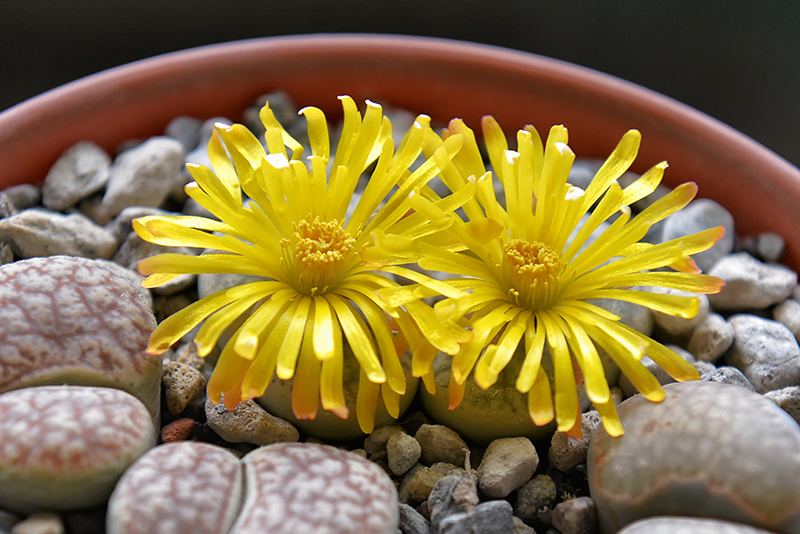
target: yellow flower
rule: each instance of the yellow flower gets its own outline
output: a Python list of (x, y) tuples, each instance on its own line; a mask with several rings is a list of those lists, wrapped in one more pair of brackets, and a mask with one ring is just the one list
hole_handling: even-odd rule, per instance
[[(581, 422), (577, 386), (582, 383), (611, 436), (623, 433), (596, 346), (602, 348), (650, 401), (660, 402), (666, 394), (640, 361), (645, 353), (678, 381), (699, 379), (696, 369), (667, 348), (619, 322), (619, 317), (590, 302), (594, 299), (615, 299), (636, 303), (666, 314), (689, 318), (697, 314), (699, 299), (631, 289), (634, 285), (672, 288), (693, 293), (715, 293), (724, 285), (720, 279), (701, 274), (690, 255), (709, 249), (724, 233), (722, 226), (656, 245), (640, 242), (652, 225), (684, 207), (696, 195), (696, 184), (683, 184), (631, 219), (630, 205), (653, 192), (663, 175), (667, 163), (661, 162), (623, 190), (616, 181), (634, 162), (640, 142), (639, 131), (629, 130), (585, 191), (566, 182), (575, 156), (568, 146), (567, 129), (560, 125), (552, 128), (544, 146), (532, 125), (517, 132), (517, 151), (509, 150), (504, 132), (492, 117), (485, 117), (482, 126), (490, 163), (505, 190), (506, 206), (496, 201), (492, 172), (487, 172), (472, 131), (459, 120), (452, 120), (443, 138), (459, 134), (464, 137), (464, 146), (451, 162), (442, 161), (442, 178), (453, 191), (471, 182), (476, 187), (476, 197), (463, 205), (466, 222), (459, 219), (444, 235), (414, 242), (399, 236), (378, 236), (378, 249), (385, 254), (421, 255), (420, 267), (462, 276), (449, 282), (456, 288), (469, 292), (468, 296), (443, 300), (435, 306), (440, 317), (470, 325), (474, 337), (453, 356), (450, 383), (450, 409), (457, 407), (463, 398), (466, 378), (474, 371), (474, 380), (483, 390), (491, 387), (517, 351), (524, 360), (516, 381), (516, 389), (527, 396), (532, 422), (542, 426), (556, 419), (558, 430), (579, 435)], [(552, 360), (554, 395), (542, 362), (546, 344)], [(430, 154), (444, 143), (436, 134), (426, 137), (425, 153)], [(594, 242), (585, 247), (591, 234), (607, 219), (611, 223)], [(428, 360), (416, 372), (429, 372)], [(654, 270), (669, 266), (675, 271)]]
[[(439, 324), (432, 309), (411, 296), (404, 310), (388, 308), (376, 295), (380, 288), (403, 288), (384, 274), (403, 275), (435, 294), (457, 297), (463, 292), (402, 267), (388, 266), (378, 273), (360, 257), (375, 231), (412, 240), (440, 231), (453, 222), (451, 217), (433, 221), (419, 213), (406, 216), (428, 181), (439, 173), (436, 162), (448, 161), (462, 147), (459, 135), (447, 140), (413, 173), (408, 170), (420, 153), (430, 118), (420, 115), (395, 152), (390, 123), (379, 105), (368, 101), (363, 119), (351, 97), (340, 97), (344, 110), (343, 130), (332, 162), (326, 118), (321, 110), (309, 106), (299, 112), (307, 118), (311, 155), (302, 161), (303, 147), (278, 124), (268, 104), (261, 110), (267, 151), (243, 125), (218, 125), (208, 147), (213, 170), (193, 164), (187, 167), (195, 181), (186, 186), (186, 193), (220, 220), (189, 216), (150, 216), (134, 220), (135, 231), (145, 240), (162, 245), (197, 247), (219, 251), (198, 256), (163, 254), (142, 260), (138, 267), (146, 287), (156, 287), (184, 273), (236, 273), (265, 277), (203, 298), (163, 321), (152, 334), (148, 351), (160, 354), (203, 321), (195, 339), (200, 356), (208, 356), (232, 321), (251, 312), (223, 349), (207, 388), (210, 399), (231, 409), (243, 400), (262, 396), (274, 374), (281, 380), (294, 379), (291, 408), (299, 419), (314, 419), (320, 396), (322, 407), (344, 419), (349, 417), (342, 386), (344, 342), (348, 344), (361, 369), (356, 409), (361, 430), (371, 432), (380, 394), (391, 416), (398, 417), (399, 396), (405, 394), (406, 382), (399, 358), (407, 349), (406, 336), (430, 335), (442, 350), (451, 350), (470, 335)], [(345, 217), (359, 178), (373, 164), (371, 176), (350, 217)], [(437, 201), (439, 206), (451, 211), (467, 201), (467, 191)], [(395, 335), (387, 313), (403, 326), (405, 335)], [(251, 200), (243, 203), (242, 192)]]

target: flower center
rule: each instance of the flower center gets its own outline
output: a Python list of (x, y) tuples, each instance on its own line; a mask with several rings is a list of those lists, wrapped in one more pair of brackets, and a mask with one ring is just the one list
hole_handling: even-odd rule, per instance
[(293, 250), (294, 268), (296, 272), (296, 288), (301, 294), (312, 295), (326, 292), (330, 286), (336, 283), (345, 272), (346, 265), (352, 256), (355, 248), (355, 238), (345, 231), (336, 219), (329, 222), (322, 222), (316, 217), (313, 221), (302, 220), (294, 225), (295, 232), (291, 241), (285, 240), (284, 246), (290, 246)]
[(538, 242), (532, 242), (522, 239), (513, 239), (506, 244), (501, 267), (501, 275), (503, 283), (508, 289), (509, 298), (515, 305), (536, 311), (553, 306), (557, 301), (560, 290), (559, 278), (564, 267), (558, 254), (545, 244)]

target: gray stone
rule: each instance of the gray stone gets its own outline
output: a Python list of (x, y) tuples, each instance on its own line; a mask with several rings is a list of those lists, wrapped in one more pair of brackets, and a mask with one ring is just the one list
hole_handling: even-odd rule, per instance
[[(168, 247), (144, 241), (136, 232), (131, 232), (111, 260), (133, 271), (137, 271), (137, 265), (142, 259), (164, 253), (184, 254), (192, 256), (197, 254), (198, 250), (186, 247)], [(191, 274), (183, 274), (162, 285), (153, 289), (154, 293), (161, 295), (172, 295), (185, 290), (192, 286), (197, 280), (197, 275)]]
[(104, 227), (111, 232), (120, 246), (124, 243), (133, 230), (132, 221), (137, 218), (146, 216), (155, 215), (167, 216), (168, 215), (177, 215), (158, 208), (138, 206), (135, 206), (126, 208), (110, 222)]
[(714, 372), (717, 368), (715, 365), (709, 362), (699, 360), (692, 363), (692, 365), (698, 372), (701, 377), (705, 374), (709, 374)]
[(42, 190), (43, 204), (48, 208), (55, 211), (62, 211), (76, 204), (83, 199), (103, 189), (108, 182), (111, 159), (103, 149), (89, 141), (83, 141), (74, 145), (64, 152), (47, 174)]
[(524, 521), (515, 515), (513, 518), (514, 529), (513, 534), (536, 534), (535, 530), (527, 524), (523, 522)]
[(472, 512), (479, 503), (479, 498), (477, 492), (477, 480), (474, 474), (461, 470), (440, 478), (431, 492), (427, 502), (430, 515), (431, 532), (441, 532), (441, 524), (449, 517), (459, 514), (466, 514)]
[(742, 387), (751, 391), (755, 392), (755, 388), (743, 373), (737, 368), (729, 366), (721, 366), (709, 372), (701, 374), (701, 380), (720, 383), (724, 383)]
[(386, 450), (386, 446), (390, 438), (397, 433), (404, 432), (403, 428), (398, 425), (387, 425), (377, 428), (369, 435), (364, 439), (364, 450), (371, 455)]
[(792, 298), (789, 298), (777, 305), (773, 311), (773, 319), (785, 325), (792, 333), (796, 339), (800, 339), (800, 302)]
[(566, 472), (585, 462), (588, 449), (591, 440), (597, 429), (601, 424), (601, 419), (599, 414), (593, 410), (582, 414), (582, 436), (580, 439), (568, 437), (566, 433), (562, 432), (555, 432), (551, 440), (551, 445), (548, 454), (548, 459), (553, 466), (562, 471)]
[(397, 492), (391, 479), (378, 465), (351, 453), (329, 446), (304, 443), (283, 443), (259, 448), (246, 455), (243, 460), (248, 488), (241, 511), (229, 534), (248, 534), (258, 532), (268, 532), (272, 534), (288, 534), (325, 532), (329, 534), (397, 534), (399, 520), (399, 512)]
[(514, 530), (513, 509), (510, 503), (505, 500), (494, 500), (479, 504), (471, 514), (472, 532), (484, 534), (506, 534)]
[(591, 534), (595, 532), (597, 523), (596, 507), (594, 501), (589, 497), (580, 497), (559, 503), (555, 508), (551, 516), (552, 524), (556, 528), (563, 534)]
[(223, 404), (215, 404), (207, 398), (205, 408), (208, 426), (227, 441), (234, 443), (250, 443), (260, 445), (266, 445), (285, 442), (295, 442), (299, 440), (299, 432), (291, 423), (273, 416), (268, 413), (251, 399), (238, 404), (234, 410), (228, 411)]
[(196, 148), (200, 140), (200, 130), (202, 121), (196, 118), (187, 116), (180, 116), (170, 121), (165, 130), (164, 135), (175, 139), (180, 142), (186, 153), (190, 152)]
[(755, 528), (751, 526), (712, 519), (675, 517), (654, 517), (634, 522), (618, 532), (618, 534), (773, 534), (772, 532)]
[(243, 490), (242, 470), (238, 458), (225, 449), (213, 445), (191, 441), (161, 445), (139, 459), (125, 474), (118, 483), (109, 501), (106, 528), (107, 534), (142, 534), (169, 531), (177, 533), (214, 534), (227, 532), (237, 515), (241, 502)]
[(204, 389), (206, 382), (200, 371), (188, 365), (174, 361), (170, 361), (165, 363), (163, 367), (162, 384), (164, 388), (166, 402), (169, 412), (175, 415), (181, 414), (186, 408), (200, 393)]
[(155, 430), (151, 415), (142, 403), (131, 395), (117, 389), (73, 386), (43, 386), (20, 389), (0, 394), (0, 467), (0, 508), (26, 513), (37, 510), (67, 510), (91, 507), (105, 502), (114, 488), (114, 484), (131, 463), (155, 444)]
[(683, 318), (678, 316), (674, 316), (659, 312), (653, 312), (654, 320), (664, 331), (673, 336), (678, 337), (688, 337), (696, 327), (704, 321), (708, 315), (709, 311), (709, 300), (707, 295), (701, 294), (697, 295), (670, 288), (653, 287), (648, 290), (657, 293), (687, 297), (695, 297), (699, 299), (699, 310), (695, 316), (691, 318)]
[(744, 252), (729, 255), (721, 259), (708, 274), (719, 277), (724, 280), (726, 284), (719, 293), (708, 296), (709, 300), (714, 310), (734, 310), (761, 309), (781, 302), (790, 296), (797, 282), (797, 274), (786, 267), (779, 265), (769, 265), (761, 262)]
[(396, 475), (400, 476), (407, 472), (411, 467), (417, 463), (421, 455), (421, 447), (418, 441), (404, 432), (398, 432), (391, 436), (386, 445), (386, 450), (389, 469)]
[(764, 394), (764, 396), (774, 402), (791, 416), (796, 421), (800, 424), (800, 386), (790, 386), (778, 390), (770, 391)]
[[(654, 375), (661, 385), (663, 385), (676, 382), (668, 373), (655, 363), (652, 359), (645, 355), (640, 361), (647, 369), (650, 373)], [(620, 379), (619, 384), (626, 398), (634, 395), (638, 392), (633, 384), (627, 376), (622, 375)], [(689, 363), (694, 364), (695, 360), (692, 354), (680, 347), (675, 345), (667, 345), (667, 347)]]
[(667, 241), (718, 226), (725, 226), (726, 230), (725, 236), (716, 243), (711, 249), (692, 256), (699, 267), (706, 272), (722, 257), (732, 252), (735, 244), (735, 229), (733, 216), (722, 206), (710, 199), (697, 199), (665, 220), (662, 237), (663, 241)]
[[(637, 304), (619, 300), (609, 299), (598, 299), (591, 302), (620, 317), (620, 322), (647, 336), (652, 333), (654, 324), (653, 312), (647, 307)], [(640, 290), (645, 288), (636, 288)]]
[(0, 219), (9, 217), (18, 213), (18, 211), (13, 205), (8, 197), (4, 192), (0, 192)]
[(80, 214), (65, 215), (42, 209), (28, 209), (8, 218), (0, 220), (0, 240), (9, 244), (16, 257), (25, 259), (29, 258), (63, 255), (91, 258), (111, 259), (117, 249), (117, 244), (112, 234), (102, 227), (95, 224), (88, 218)]
[(533, 522), (537, 520), (539, 511), (546, 509), (550, 509), (554, 506), (557, 496), (557, 491), (556, 486), (552, 478), (548, 475), (540, 474), (525, 484), (517, 491), (514, 509), (515, 515), (527, 522)]
[(402, 534), (429, 534), (429, 522), (420, 513), (410, 506), (404, 503), (400, 503), (399, 508), (399, 524)]
[(29, 516), (24, 520), (14, 525), (11, 534), (65, 534), (65, 527), (61, 517), (55, 513), (41, 512)]
[(692, 355), (699, 360), (713, 363), (731, 346), (734, 340), (734, 329), (721, 315), (714, 313), (710, 313), (694, 330), (688, 342), (687, 348)]
[(428, 465), (441, 462), (450, 463), (460, 467), (464, 467), (466, 455), (470, 453), (467, 445), (457, 433), (449, 428), (442, 425), (433, 425), (425, 424), (420, 427), (415, 436), (416, 440), (420, 443), (422, 449), (421, 458), (422, 463)]
[(765, 232), (758, 235), (757, 240), (757, 253), (762, 260), (769, 263), (777, 262), (783, 255), (785, 248), (785, 240), (778, 234), (771, 232)]
[(102, 201), (102, 207), (106, 220), (97, 221), (104, 224), (120, 213), (125, 207), (137, 206), (160, 207), (177, 182), (184, 180), (181, 172), (184, 162), (184, 149), (178, 141), (165, 137), (154, 137), (137, 147), (125, 152), (118, 157), (111, 168), (107, 189)]
[(39, 205), (41, 201), (41, 189), (33, 184), (21, 184), (6, 188), (3, 192), (8, 198), (15, 209), (21, 211)]
[(728, 354), (728, 362), (742, 371), (758, 392), (763, 393), (788, 386), (800, 384), (800, 346), (789, 329), (781, 323), (746, 314), (741, 314), (728, 318), (735, 331), (735, 340)]
[(492, 441), (487, 448), (477, 471), (480, 490), (489, 497), (496, 498), (504, 498), (530, 480), (539, 465), (539, 460), (536, 450), (529, 439), (524, 437), (502, 438)]
[(0, 242), (0, 265), (4, 265), (14, 262), (14, 257), (13, 252), (11, 248), (8, 244)]
[(664, 402), (654, 403), (637, 394), (617, 407), (625, 432), (624, 438), (612, 438), (601, 429), (595, 434), (587, 459), (589, 491), (596, 504), (602, 532), (616, 532), (629, 523), (643, 518), (657, 516), (701, 516), (752, 524), (778, 533), (789, 534), (800, 532), (800, 427), (782, 410), (761, 395), (731, 385), (700, 381), (664, 385), (666, 396)]

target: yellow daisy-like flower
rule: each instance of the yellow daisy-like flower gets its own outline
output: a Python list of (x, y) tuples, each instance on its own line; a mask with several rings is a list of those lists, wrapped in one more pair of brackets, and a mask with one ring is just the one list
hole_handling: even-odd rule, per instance
[[(630, 167), (638, 151), (641, 134), (633, 129), (626, 134), (585, 191), (566, 182), (575, 156), (568, 146), (567, 130), (562, 126), (553, 127), (544, 145), (532, 125), (517, 132), (517, 151), (509, 150), (504, 132), (492, 117), (485, 117), (482, 126), (490, 163), (505, 190), (505, 207), (496, 200), (492, 172), (487, 172), (472, 131), (459, 120), (452, 120), (442, 139), (434, 134), (426, 138), (425, 154), (431, 154), (453, 135), (464, 136), (464, 148), (450, 161), (442, 161), (442, 178), (453, 191), (473, 182), (477, 195), (462, 207), (467, 221), (458, 220), (445, 235), (413, 242), (400, 236), (378, 236), (378, 247), (385, 256), (420, 256), (419, 266), (462, 276), (449, 282), (456, 288), (469, 292), (469, 296), (446, 299), (435, 306), (440, 317), (470, 325), (474, 337), (453, 357), (450, 384), (450, 409), (462, 402), (467, 377), (474, 371), (474, 380), (484, 390), (492, 386), (520, 347), (524, 360), (516, 381), (517, 391), (528, 394), (529, 413), (534, 423), (545, 426), (555, 418), (559, 430), (579, 436), (581, 421), (577, 385), (583, 384), (610, 435), (623, 434), (597, 347), (603, 348), (648, 400), (660, 402), (666, 393), (640, 360), (645, 353), (678, 381), (699, 379), (696, 369), (666, 347), (619, 322), (619, 317), (590, 302), (594, 299), (616, 299), (639, 304), (663, 313), (688, 318), (697, 314), (700, 299), (639, 290), (633, 286), (672, 288), (693, 293), (718, 293), (724, 282), (700, 272), (690, 255), (709, 249), (725, 233), (722, 226), (659, 244), (640, 242), (652, 225), (684, 207), (696, 195), (696, 184), (684, 183), (631, 219), (630, 205), (653, 192), (663, 176), (667, 162), (661, 162), (623, 190), (616, 180)], [(554, 396), (551, 392), (551, 382), (542, 364), (547, 345), (552, 360)], [(483, 228), (484, 240), (472, 239), (463, 229), (478, 225)], [(611, 224), (589, 245), (589, 237), (607, 220)], [(393, 291), (383, 290), (389, 301)], [(670, 266), (674, 271), (654, 270)]]
[[(371, 244), (371, 233), (398, 235), (410, 240), (443, 230), (453, 218), (430, 219), (418, 213), (408, 216), (414, 196), (439, 172), (436, 162), (449, 161), (462, 145), (459, 135), (440, 144), (431, 158), (411, 173), (408, 168), (420, 154), (430, 118), (420, 115), (395, 152), (390, 123), (379, 105), (368, 101), (363, 119), (351, 97), (341, 97), (344, 113), (343, 130), (332, 162), (327, 124), (323, 111), (309, 106), (299, 112), (307, 118), (311, 155), (302, 161), (303, 147), (280, 126), (267, 104), (261, 111), (267, 150), (243, 125), (217, 125), (208, 150), (213, 169), (191, 164), (187, 167), (195, 181), (186, 186), (186, 193), (220, 220), (189, 216), (150, 216), (134, 220), (134, 229), (144, 240), (162, 245), (196, 247), (218, 251), (198, 256), (163, 254), (142, 260), (138, 267), (146, 287), (157, 287), (184, 273), (233, 273), (262, 276), (264, 280), (248, 283), (210, 295), (165, 319), (152, 334), (148, 351), (160, 354), (203, 321), (195, 339), (200, 356), (209, 355), (226, 329), (249, 310), (250, 314), (223, 348), (208, 386), (209, 399), (231, 409), (243, 400), (262, 396), (274, 374), (281, 380), (294, 379), (291, 408), (298, 419), (314, 419), (320, 396), (322, 407), (344, 419), (349, 417), (342, 386), (345, 341), (361, 368), (356, 410), (361, 430), (371, 432), (380, 395), (391, 415), (398, 417), (399, 396), (405, 394), (406, 380), (399, 358), (407, 349), (406, 336), (429, 336), (441, 350), (456, 350), (470, 335), (436, 321), (433, 309), (411, 296), (403, 310), (389, 308), (377, 296), (378, 289), (402, 287), (361, 260), (362, 249)], [(458, 297), (464, 292), (403, 267), (389, 266), (382, 273), (404, 276), (436, 294)], [(349, 219), (345, 217), (361, 174), (374, 163), (370, 178)], [(440, 207), (451, 212), (468, 200), (470, 188), (438, 201)], [(405, 335), (395, 335), (388, 314), (404, 327)], [(242, 192), (250, 199), (243, 203)]]

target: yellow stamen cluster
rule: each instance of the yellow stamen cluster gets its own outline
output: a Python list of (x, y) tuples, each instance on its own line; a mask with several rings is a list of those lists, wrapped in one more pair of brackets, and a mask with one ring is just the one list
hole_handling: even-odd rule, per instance
[(295, 231), (291, 240), (285, 239), (281, 241), (283, 249), (283, 260), (288, 263), (287, 270), (296, 276), (295, 288), (299, 293), (309, 296), (326, 293), (330, 287), (338, 282), (338, 278), (346, 271), (345, 266), (353, 257), (356, 239), (345, 231), (337, 220), (322, 223), (318, 217), (311, 221), (303, 219), (294, 225)]
[(545, 244), (517, 238), (509, 241), (504, 247), (501, 268), (501, 278), (504, 286), (508, 288), (509, 297), (515, 305), (531, 309), (535, 311), (553, 305), (559, 297), (559, 282), (563, 267), (558, 254)]

